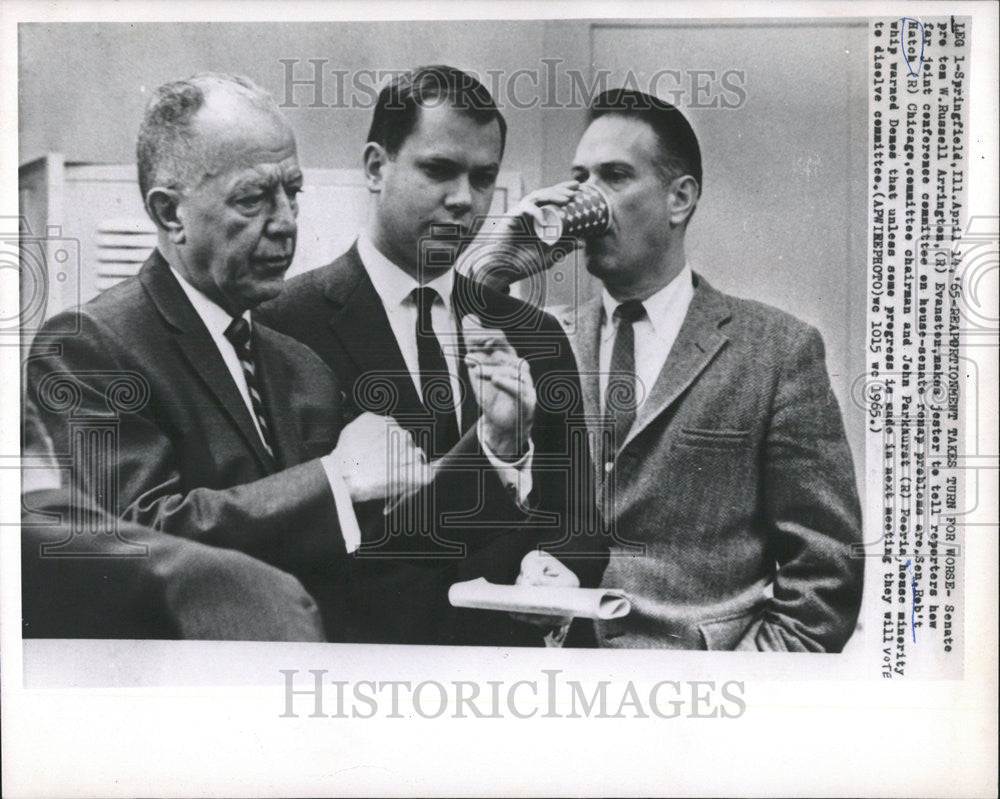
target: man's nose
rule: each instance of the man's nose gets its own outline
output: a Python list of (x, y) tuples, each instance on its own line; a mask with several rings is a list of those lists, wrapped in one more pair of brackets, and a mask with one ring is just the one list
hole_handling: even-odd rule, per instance
[(274, 207), (268, 223), (268, 233), (273, 237), (293, 237), (297, 231), (297, 209), (292, 199), (283, 191), (277, 191)]
[(448, 192), (445, 198), (445, 206), (453, 216), (460, 216), (464, 215), (470, 211), (472, 206), (472, 189), (467, 175), (461, 175), (449, 184)]

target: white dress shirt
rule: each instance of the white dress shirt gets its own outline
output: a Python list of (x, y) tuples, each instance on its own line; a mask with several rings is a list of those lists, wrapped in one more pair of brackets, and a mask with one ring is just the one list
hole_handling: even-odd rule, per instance
[[(208, 331), (227, 367), (244, 402), (258, 435), (264, 440), (251, 401), (242, 366), (234, 347), (225, 335), (226, 330), (232, 321), (232, 317), (223, 309), (197, 289), (190, 285), (180, 273), (171, 267), (172, 272)], [(349, 492), (332, 452), (320, 459), (332, 491), (342, 534), (347, 552), (354, 552), (361, 544), (361, 535)], [(247, 310), (242, 316), (252, 326), (251, 312)]]
[[(664, 287), (641, 302), (646, 312), (644, 318), (633, 323), (636, 379), (636, 407), (637, 411), (648, 396), (661, 372), (680, 330), (694, 294), (692, 269), (687, 263), (680, 273)], [(614, 317), (614, 310), (621, 304), (604, 289), (602, 295), (604, 314), (601, 327), (599, 357), (600, 401), (603, 413), (617, 323)]]
[[(411, 295), (420, 285), (417, 280), (395, 265), (378, 250), (367, 235), (362, 234), (358, 241), (359, 256), (383, 305), (398, 346), (417, 393), (421, 395), (419, 355), (415, 332), (418, 314), (418, 309)], [(451, 307), (454, 275), (451, 269), (425, 284), (438, 293), (431, 310), (431, 325), (443, 351), (449, 374), (459, 429), (461, 430), (461, 387), (459, 375), (460, 338)]]
[[(418, 395), (421, 395), (419, 360), (416, 333), (418, 310), (411, 293), (422, 284), (397, 266), (378, 250), (367, 233), (362, 231), (358, 240), (358, 254), (384, 308), (394, 336)], [(431, 325), (442, 349), (449, 373), (459, 430), (462, 430), (461, 385), (459, 375), (460, 336), (452, 308), (453, 270), (449, 270), (425, 284), (436, 291), (438, 296), (431, 307)], [(515, 486), (518, 499), (524, 504), (532, 488), (531, 469), (534, 445), (529, 441), (529, 452), (514, 464), (503, 462), (484, 444), (481, 425), (477, 430), (483, 451), (505, 485)]]

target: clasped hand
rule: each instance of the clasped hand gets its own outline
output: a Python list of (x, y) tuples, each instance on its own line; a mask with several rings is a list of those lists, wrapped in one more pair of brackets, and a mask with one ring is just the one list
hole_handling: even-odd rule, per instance
[(342, 431), (333, 455), (353, 502), (395, 497), (426, 485), (433, 477), (424, 451), (416, 445), (410, 433), (404, 429), (392, 418), (365, 412), (345, 426)]
[[(525, 555), (521, 563), (520, 572), (515, 584), (520, 585), (550, 587), (579, 587), (579, 577), (556, 558), (547, 552), (534, 550)], [(536, 614), (521, 614), (511, 613), (512, 617), (520, 621), (546, 628), (559, 628), (572, 622), (572, 617), (549, 616)]]

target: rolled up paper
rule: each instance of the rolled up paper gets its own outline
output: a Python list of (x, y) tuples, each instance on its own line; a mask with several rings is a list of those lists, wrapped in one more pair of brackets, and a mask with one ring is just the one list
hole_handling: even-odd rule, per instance
[(495, 584), (481, 578), (453, 584), (449, 589), (448, 598), (452, 606), (466, 608), (515, 612), (520, 613), (608, 620), (626, 616), (631, 611), (631, 605), (626, 593), (618, 589), (508, 585)]

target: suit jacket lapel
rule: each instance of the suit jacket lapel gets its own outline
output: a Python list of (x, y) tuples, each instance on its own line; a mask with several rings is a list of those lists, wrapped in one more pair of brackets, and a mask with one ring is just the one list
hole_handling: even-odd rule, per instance
[(676, 340), (658, 377), (645, 401), (638, 410), (636, 419), (624, 443), (623, 448), (658, 416), (673, 404), (705, 368), (729, 338), (719, 330), (721, 324), (730, 317), (730, 310), (723, 296), (709, 286), (705, 280), (699, 276), (691, 303)]
[(588, 419), (598, 420), (601, 416), (600, 382), (599, 375), (599, 353), (602, 307), (600, 295), (583, 304), (578, 310), (569, 309), (564, 317), (564, 324), (572, 324), (576, 322), (577, 330), (572, 339), (575, 346), (584, 404), (584, 409)]
[[(384, 375), (393, 387), (396, 400), (394, 408), (382, 409), (381, 413), (392, 413), (395, 409), (414, 410), (422, 408), (421, 401), (397, 343), (382, 303), (358, 255), (356, 243), (344, 256), (344, 268), (328, 271), (325, 292), (333, 307), (329, 324), (356, 368), (358, 375), (373, 374)], [(347, 398), (354, 405), (354, 398)]]
[(459, 356), (458, 362), (459, 380), (462, 387), (461, 420), (461, 433), (463, 436), (478, 419), (480, 412), (472, 387), (467, 367), (465, 362), (466, 348), (459, 321), (456, 317), (456, 329), (458, 334)]
[(279, 345), (273, 339), (273, 332), (262, 325), (254, 324), (253, 329), (255, 351), (261, 374), (261, 385), (263, 404), (269, 417), (271, 441), (277, 463), (287, 467), (301, 462), (300, 439), (297, 433), (298, 426), (293, 414), (294, 404), (290, 389), (294, 390), (288, 372), (287, 361), (282, 357)]
[(160, 253), (154, 250), (141, 269), (139, 277), (141, 283), (158, 311), (176, 332), (176, 340), (182, 353), (225, 411), (255, 454), (264, 470), (270, 472), (274, 470), (274, 463), (265, 449), (244, 401), (222, 357), (197, 313), (192, 306)]
[(585, 415), (590, 433), (589, 439), (591, 459), (597, 486), (603, 485), (603, 472), (600, 460), (600, 426), (602, 417), (600, 397), (599, 352), (602, 305), (599, 295), (576, 308), (568, 307), (559, 312), (559, 322), (567, 329), (578, 367)]

